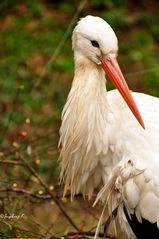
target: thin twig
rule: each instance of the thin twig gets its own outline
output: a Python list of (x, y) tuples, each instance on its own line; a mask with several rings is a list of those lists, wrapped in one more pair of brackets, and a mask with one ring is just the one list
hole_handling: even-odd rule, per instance
[(41, 239), (45, 239), (48, 235), (49, 233), (50, 235), (50, 232), (53, 228), (55, 224), (53, 221), (51, 224), (47, 229), (45, 233), (45, 236)]
[(67, 29), (58, 45), (55, 50), (54, 54), (53, 55), (50, 59), (45, 66), (42, 76), (42, 79), (46, 73), (46, 71), (50, 66), (54, 60), (55, 60), (62, 48), (66, 40), (69, 35), (70, 32), (78, 18), (79, 15), (83, 9), (87, 1), (88, 0), (85, 0), (81, 1), (74, 16), (73, 17), (68, 27), (67, 28)]
[[(8, 192), (20, 194), (31, 196), (31, 197), (36, 198), (42, 200), (48, 200), (52, 199), (52, 195), (48, 194), (41, 194), (33, 193), (30, 191), (26, 189), (14, 187), (10, 188), (0, 188), (0, 192)], [(82, 194), (78, 194), (73, 197), (77, 198), (83, 198), (83, 195)], [(58, 201), (60, 199), (64, 196), (58, 195), (53, 195), (55, 196)], [(65, 195), (65, 198), (70, 198), (71, 194), (70, 196), (70, 193), (69, 193)], [(91, 212), (89, 212), (91, 215), (95, 217)], [(95, 199), (95, 194), (94, 197)]]
[(79, 5), (76, 12), (73, 17), (64, 34), (61, 40), (55, 50), (54, 53), (50, 59), (45, 66), (42, 73), (40, 78), (38, 78), (37, 83), (36, 81), (35, 87), (38, 87), (41, 82), (41, 81), (45, 76), (47, 71), (51, 65), (57, 57), (59, 54), (62, 48), (72, 29), (80, 14), (84, 7), (87, 2), (87, 0), (82, 0)]
[(156, 68), (143, 69), (141, 70), (128, 73), (123, 74), (127, 77), (132, 77), (140, 75), (143, 75), (150, 72), (157, 72), (158, 71), (159, 73), (159, 68), (158, 68), (154, 67)]
[(45, 194), (39, 195), (41, 194), (35, 194), (31, 192), (28, 190), (20, 188), (0, 188), (0, 192), (10, 192), (19, 194), (28, 195), (35, 198), (40, 199), (42, 199), (46, 200), (51, 199), (51, 195)]
[(20, 165), (25, 166), (23, 162), (16, 160), (6, 160), (0, 159), (0, 164), (7, 164), (16, 165)]

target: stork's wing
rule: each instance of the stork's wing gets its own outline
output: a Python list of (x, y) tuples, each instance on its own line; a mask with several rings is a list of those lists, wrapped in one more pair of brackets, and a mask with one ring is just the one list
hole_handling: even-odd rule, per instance
[[(132, 93), (145, 123), (146, 128), (144, 131), (132, 116), (131, 112), (129, 112), (123, 104), (124, 104), (116, 91), (109, 92), (109, 101), (115, 113), (115, 118), (120, 121), (119, 127), (118, 132), (114, 138), (112, 138), (112, 143), (116, 149), (113, 157), (117, 157), (117, 150), (118, 152), (118, 160), (121, 155), (121, 160), (119, 161), (110, 175), (108, 182), (99, 193), (97, 199), (101, 199), (108, 203), (109, 209), (111, 211), (118, 206), (118, 218), (120, 226), (124, 233), (126, 238), (136, 238), (132, 231), (137, 235), (142, 235), (138, 238), (159, 238), (159, 99), (144, 94), (136, 93)], [(124, 208), (128, 220), (133, 230), (131, 230), (125, 217), (124, 212)], [(118, 113), (122, 114), (122, 122), (119, 117)], [(146, 234), (150, 227), (150, 234)], [(143, 227), (145, 223), (146, 227)]]

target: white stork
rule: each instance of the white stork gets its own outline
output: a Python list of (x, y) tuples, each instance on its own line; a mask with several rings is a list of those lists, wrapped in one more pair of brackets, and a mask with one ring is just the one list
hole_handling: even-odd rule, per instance
[[(62, 114), (62, 123), (60, 131), (61, 157), (61, 178), (65, 183), (64, 195), (70, 189), (72, 197), (82, 189), (90, 198), (95, 188), (102, 182), (103, 186), (102, 190), (98, 194), (97, 200), (102, 199), (109, 206), (110, 213), (117, 208), (117, 219), (123, 232), (123, 238), (159, 238), (159, 164), (158, 160), (159, 156), (159, 99), (140, 93), (131, 93), (125, 81), (116, 59), (118, 51), (118, 44), (116, 36), (109, 24), (99, 17), (87, 16), (79, 21), (73, 32), (72, 40), (74, 52), (75, 66), (75, 74), (70, 92)], [(120, 93), (116, 90), (107, 92), (105, 85), (106, 81), (105, 76), (105, 72), (115, 85)], [(148, 232), (143, 229), (156, 233), (157, 237), (146, 237)], [(144, 120), (144, 124), (141, 116), (141, 114)]]

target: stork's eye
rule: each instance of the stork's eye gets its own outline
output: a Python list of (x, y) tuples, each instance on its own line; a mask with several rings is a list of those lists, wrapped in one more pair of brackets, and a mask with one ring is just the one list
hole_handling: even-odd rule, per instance
[(99, 48), (99, 45), (97, 41), (93, 40), (91, 40), (91, 44), (95, 47)]

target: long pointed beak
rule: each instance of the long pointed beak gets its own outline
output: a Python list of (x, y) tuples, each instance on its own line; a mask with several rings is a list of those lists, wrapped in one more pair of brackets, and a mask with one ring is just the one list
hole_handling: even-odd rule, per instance
[(145, 126), (142, 118), (136, 104), (134, 100), (127, 84), (121, 71), (117, 61), (115, 57), (113, 55), (109, 54), (109, 60), (105, 60), (103, 56), (99, 58), (101, 62), (103, 68), (106, 73), (110, 79), (119, 91), (122, 96), (132, 112), (141, 126), (145, 129)]

